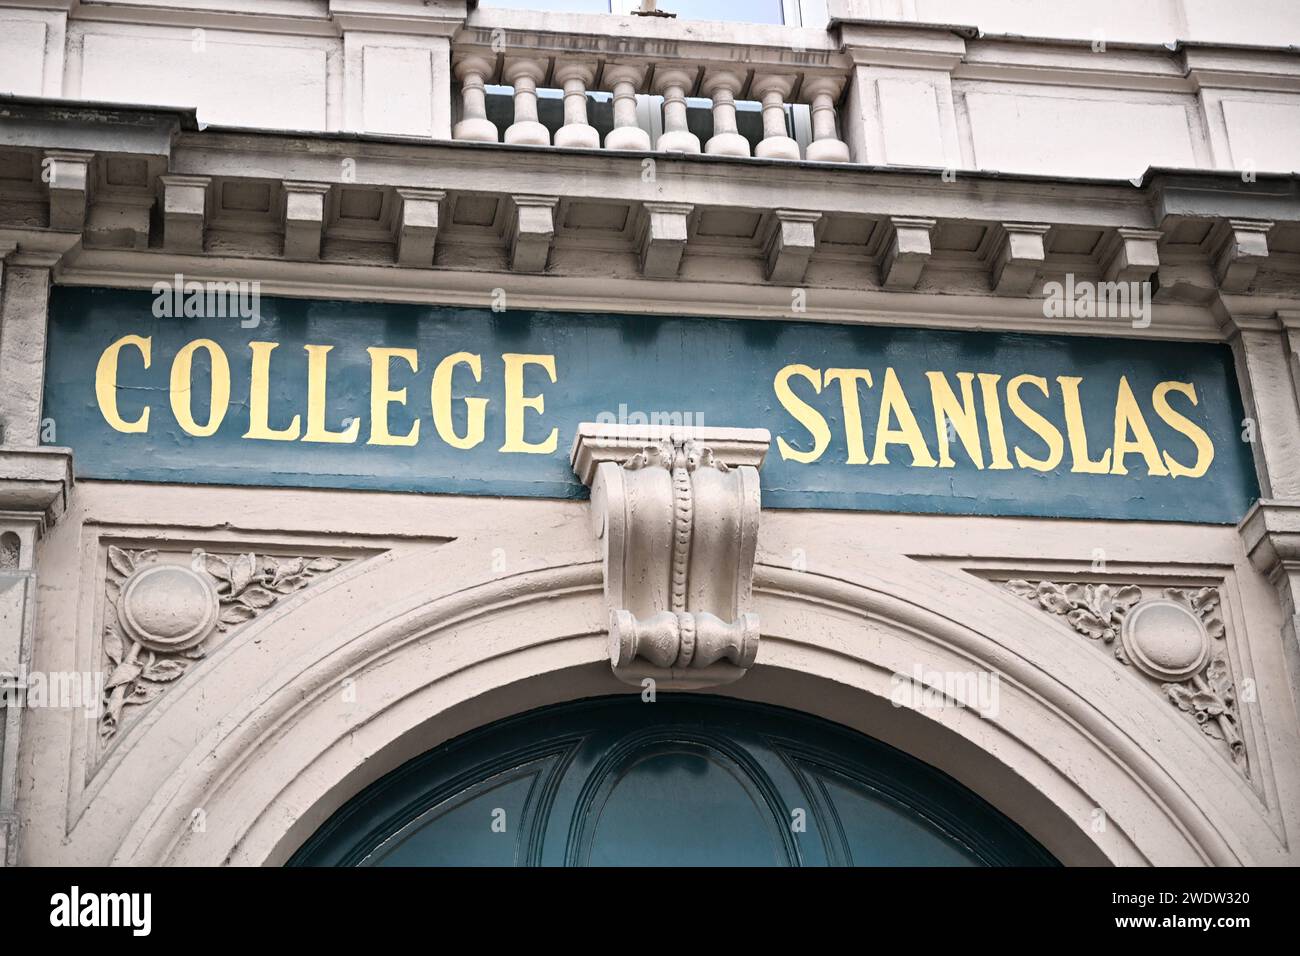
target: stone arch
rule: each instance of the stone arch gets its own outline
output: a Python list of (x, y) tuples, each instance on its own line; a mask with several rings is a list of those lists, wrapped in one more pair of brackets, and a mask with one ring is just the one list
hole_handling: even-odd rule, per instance
[[(402, 762), (476, 726), (545, 704), (634, 690), (615, 680), (609, 670), (601, 563), (594, 552), (534, 553), (525, 571), (496, 576), (482, 559), (501, 539), (499, 533), (427, 550), (385, 554), (339, 574), (242, 630), (139, 721), (103, 768), (71, 836), (99, 832), (107, 862), (122, 864), (280, 864), (346, 799)], [(1264, 857), (1275, 839), (1249, 794), (1231, 786), (1234, 772), (1180, 715), (1094, 650), (1021, 601), (976, 580), (896, 556), (864, 561), (861, 551), (826, 547), (816, 567), (794, 572), (761, 552), (755, 574), (755, 607), (762, 622), (762, 645), (753, 670), (721, 693), (815, 713), (879, 738), (949, 773), (1012, 818), (1066, 864), (1234, 864)], [(987, 719), (968, 709), (912, 710), (890, 706), (892, 682), (918, 665), (935, 670), (984, 669), (1000, 676), (1002, 700), (998, 715)], [(1105, 813), (1106, 827), (1094, 828), (1097, 809)], [(340, 692), (351, 679), (355, 701)], [(201, 808), (205, 827), (191, 825)]]

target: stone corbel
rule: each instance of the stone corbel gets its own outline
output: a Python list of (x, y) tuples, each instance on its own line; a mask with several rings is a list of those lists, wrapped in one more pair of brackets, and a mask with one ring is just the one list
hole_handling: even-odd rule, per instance
[(184, 175), (166, 174), (159, 177), (163, 223), (163, 235), (164, 247), (168, 252), (191, 253), (203, 252), (205, 221), (211, 177)]
[(1021, 296), (1028, 295), (1045, 260), (1045, 236), (1051, 226), (1043, 224), (1027, 223), (1003, 223), (1002, 235), (995, 249), (991, 263), (991, 284), (995, 294)]
[(61, 151), (47, 151), (44, 155), (42, 176), (49, 188), (49, 224), (51, 229), (81, 233), (85, 225), (92, 181), (89, 171), (93, 153)]
[(0, 444), (0, 514), (11, 516), (18, 514), (30, 516), (38, 533), (42, 533), (66, 511), (73, 482), (71, 449), (48, 446), (26, 447), (5, 447)]
[(794, 286), (803, 282), (809, 261), (816, 247), (816, 226), (822, 217), (820, 212), (801, 210), (777, 209), (773, 211), (765, 248), (765, 276), (767, 280), (778, 284)]
[(914, 290), (932, 253), (931, 236), (936, 224), (935, 219), (908, 217), (891, 217), (888, 244), (881, 265), (881, 285), (885, 288), (898, 291)]
[(671, 278), (676, 277), (689, 236), (689, 218), (694, 208), (691, 204), (658, 202), (645, 202), (643, 206), (637, 230), (637, 249), (642, 275), (652, 278)]
[(394, 224), (398, 264), (405, 267), (426, 268), (432, 266), (437, 234), (440, 226), (440, 208), (447, 195), (443, 190), (398, 187), (396, 191), (402, 205)]
[(1268, 221), (1228, 219), (1221, 228), (1214, 255), (1214, 272), (1221, 291), (1232, 293), (1245, 292), (1253, 281), (1261, 263), (1268, 255), (1267, 234), (1275, 223)]
[(555, 234), (554, 213), (559, 198), (552, 196), (515, 195), (511, 198), (505, 226), (505, 234), (510, 244), (510, 263), (512, 271), (534, 273), (545, 271)]
[(1150, 280), (1159, 268), (1158, 243), (1163, 234), (1160, 230), (1120, 227), (1117, 231), (1101, 257), (1103, 275), (1106, 282), (1142, 282)]
[(585, 423), (579, 426), (570, 457), (575, 473), (591, 490), (591, 520), (604, 554), (604, 589), (609, 611), (609, 655), (614, 674), (625, 682), (637, 685), (650, 678), (661, 689), (699, 688), (729, 683), (741, 677), (754, 662), (759, 642), (759, 618), (749, 609), (761, 503), (758, 472), (771, 441), (765, 429), (638, 427)]
[(283, 185), (285, 202), (284, 217), (284, 258), (292, 260), (307, 261), (320, 259), (325, 217), (325, 200), (330, 188), (329, 184), (285, 181)]
[(1283, 608), (1289, 619), (1285, 628), (1291, 641), (1296, 644), (1298, 635), (1296, 614), (1300, 613), (1300, 502), (1271, 500), (1257, 501), (1240, 524), (1239, 531), (1253, 566), (1268, 578), (1277, 590)]

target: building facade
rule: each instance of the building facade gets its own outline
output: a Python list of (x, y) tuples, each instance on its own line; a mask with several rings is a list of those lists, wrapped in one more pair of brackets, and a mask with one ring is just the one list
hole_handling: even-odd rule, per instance
[(1300, 863), (1300, 655), (1295, 614), (1300, 575), (1300, 13), (1284, 0), (1045, 3), (882, 0), (716, 4), (525, 3), (531, 10), (451, 0), (0, 0), (0, 857), (8, 865), (758, 862), (1239, 866)]

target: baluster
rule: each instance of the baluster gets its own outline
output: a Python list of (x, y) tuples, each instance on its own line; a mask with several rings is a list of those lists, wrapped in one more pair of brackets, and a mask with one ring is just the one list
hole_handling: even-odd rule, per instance
[(838, 77), (821, 76), (808, 78), (803, 86), (803, 97), (810, 99), (813, 140), (807, 148), (807, 159), (812, 161), (835, 162), (849, 162), (850, 154), (847, 144), (838, 138), (836, 131), (835, 103), (843, 86), (843, 79)]
[(605, 67), (604, 78), (614, 93), (613, 112), (614, 128), (606, 135), (605, 144), (606, 149), (637, 150), (650, 150), (649, 134), (638, 126), (636, 112), (636, 92), (644, 80), (644, 67), (627, 64), (611, 65)]
[(736, 74), (725, 70), (706, 75), (704, 85), (706, 93), (713, 102), (714, 134), (705, 145), (705, 152), (712, 155), (751, 156), (749, 142), (737, 132), (735, 97), (742, 87), (741, 78)]
[(594, 79), (595, 69), (590, 63), (563, 63), (556, 68), (555, 81), (564, 90), (564, 125), (555, 133), (554, 142), (556, 146), (587, 148), (600, 148), (599, 132), (588, 123), (586, 91)]
[(679, 69), (669, 69), (659, 72), (656, 77), (655, 91), (664, 97), (663, 113), (665, 132), (659, 137), (657, 149), (668, 152), (701, 153), (700, 139), (688, 129), (687, 116), (686, 91), (690, 88), (693, 77), (687, 71)]
[(550, 145), (551, 141), (549, 130), (537, 120), (537, 85), (545, 77), (545, 69), (542, 63), (536, 60), (524, 58), (506, 59), (503, 72), (507, 83), (514, 87), (514, 122), (505, 131), (504, 139), (505, 143), (531, 145)]
[(486, 58), (479, 56), (466, 56), (455, 63), (455, 75), (462, 85), (462, 118), (455, 126), (452, 132), (453, 138), (457, 140), (491, 142), (499, 142), (497, 126), (486, 118), (485, 81), (492, 73), (494, 67)]
[(791, 76), (762, 75), (755, 78), (752, 87), (754, 94), (761, 102), (764, 137), (754, 150), (757, 157), (798, 160), (800, 156), (798, 144), (787, 132), (785, 102), (792, 92), (794, 80)]

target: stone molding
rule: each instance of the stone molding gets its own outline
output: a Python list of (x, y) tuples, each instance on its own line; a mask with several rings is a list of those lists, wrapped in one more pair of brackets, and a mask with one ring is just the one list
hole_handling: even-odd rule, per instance
[(578, 429), (570, 456), (575, 472), (591, 489), (591, 517), (594, 534), (602, 542), (605, 588), (609, 611), (608, 649), (613, 672), (626, 683), (639, 684), (648, 679), (665, 688), (695, 688), (734, 682), (754, 663), (759, 644), (759, 617), (749, 610), (760, 509), (759, 470), (771, 438), (765, 429), (706, 428), (678, 430), (663, 426), (625, 427), (584, 423)]
[(70, 449), (43, 446), (37, 447), (0, 447), (0, 511), (32, 513), (40, 516), (41, 528), (47, 527), (67, 510), (73, 485), (72, 454)]
[[(522, 524), (460, 539), (441, 550), (435, 588), (412, 596), (409, 582), (429, 570), (430, 553), (418, 550), (332, 576), (294, 614), (270, 616), (232, 636), (233, 645), (170, 694), (132, 731), (134, 745), (117, 756), (67, 840), (47, 848), (42, 858), (124, 864), (280, 864), (346, 798), (408, 758), (464, 730), (552, 701), (615, 692), (600, 629), (608, 614), (601, 563), (590, 551), (570, 552), (541, 535), (527, 551), (526, 570), (502, 576), (480, 559), (494, 547), (534, 537)], [(1115, 680), (1113, 662), (1077, 641), (1043, 641), (1042, 612), (1014, 595), (895, 554), (873, 555), (869, 572), (860, 561), (861, 544), (826, 542), (805, 571), (771, 564), (790, 542), (778, 536), (755, 568), (755, 596), (766, 622), (762, 670), (735, 686), (738, 695), (824, 715), (911, 750), (1001, 805), (1039, 793), (1025, 826), (1066, 863), (1224, 865), (1292, 859), (1250, 784), (1203, 744), (1203, 736), (1173, 707), (1149, 707), (1150, 693), (1136, 681)], [(1003, 707), (996, 721), (966, 709), (929, 713), (890, 707), (891, 676), (916, 662), (927, 668), (990, 668), (1002, 676)], [(384, 693), (362, 693), (353, 704), (340, 700), (339, 683), (383, 681)], [(207, 808), (207, 832), (193, 834), (188, 817), (194, 807)], [(1090, 827), (1096, 807), (1108, 815), (1104, 832)], [(572, 505), (555, 503), (554, 514), (574, 515)], [(285, 804), (311, 811), (285, 815)]]
[[(73, 481), (72, 455), (69, 449), (36, 447), (0, 447), (0, 868), (17, 864), (19, 856), (20, 821), (16, 808), (20, 781), (18, 755), (23, 735), (27, 669), (33, 655), (37, 593), (37, 542), (67, 509)], [(9, 694), (18, 694), (19, 706), (10, 706)]]

